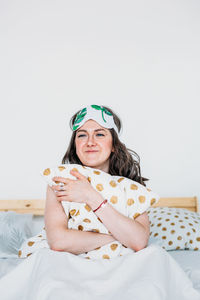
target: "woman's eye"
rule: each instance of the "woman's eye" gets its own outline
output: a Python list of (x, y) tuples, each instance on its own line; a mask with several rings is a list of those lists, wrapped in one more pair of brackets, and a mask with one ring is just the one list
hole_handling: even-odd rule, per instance
[(87, 136), (84, 134), (82, 134), (78, 136), (78, 138), (81, 137)]
[[(78, 138), (82, 137), (86, 137), (86, 135), (85, 134), (81, 134), (77, 136)], [(104, 134), (98, 133), (97, 132), (96, 136), (106, 136)]]

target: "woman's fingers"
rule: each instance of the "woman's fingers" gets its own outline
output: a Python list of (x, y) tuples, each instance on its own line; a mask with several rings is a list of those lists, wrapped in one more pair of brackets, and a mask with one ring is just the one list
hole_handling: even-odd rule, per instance
[(53, 190), (58, 191), (62, 191), (66, 190), (65, 186), (66, 188), (66, 185), (53, 185), (52, 188)]
[(74, 180), (71, 179), (62, 177), (56, 177), (58, 176), (52, 178), (52, 179), (55, 183), (59, 184), (57, 183), (60, 183), (66, 184)]
[(81, 179), (84, 180), (88, 180), (86, 179), (88, 178), (83, 175), (77, 170), (78, 171), (74, 170), (72, 170), (71, 169), (70, 174), (74, 176), (78, 179), (81, 180)]
[[(89, 185), (87, 177), (74, 170), (69, 172), (75, 177), (75, 179), (71, 179), (63, 177), (57, 176), (53, 177), (52, 179), (55, 183), (57, 185), (53, 185), (52, 187), (56, 195), (58, 201), (62, 201), (81, 202), (85, 202), (82, 200), (85, 200), (83, 196), (84, 194), (88, 194), (88, 184), (90, 189), (92, 187)], [(59, 186), (61, 185), (65, 185), (63, 187)]]
[(66, 201), (66, 198), (63, 196), (57, 196), (57, 193), (56, 196), (57, 201), (61, 202), (62, 201)]
[[(66, 184), (72, 182), (74, 182), (74, 179), (71, 179), (63, 177), (56, 176), (51, 179), (54, 181), (56, 182), (54, 183), (61, 183), (59, 182)], [(80, 173), (78, 172), (80, 171), (72, 170), (71, 169), (70, 174), (76, 177), (77, 179), (82, 180), (88, 181), (87, 178), (88, 177), (86, 177)]]

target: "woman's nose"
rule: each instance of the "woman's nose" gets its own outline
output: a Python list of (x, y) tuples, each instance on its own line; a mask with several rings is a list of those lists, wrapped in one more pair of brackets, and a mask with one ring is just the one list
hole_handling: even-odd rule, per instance
[(92, 136), (88, 136), (87, 144), (90, 145), (92, 145), (96, 143), (95, 140), (96, 139)]

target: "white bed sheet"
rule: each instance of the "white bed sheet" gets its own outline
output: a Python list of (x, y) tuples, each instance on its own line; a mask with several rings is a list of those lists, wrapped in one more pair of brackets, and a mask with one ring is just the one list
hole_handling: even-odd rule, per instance
[[(178, 250), (174, 251), (168, 251), (168, 253), (172, 256), (185, 272), (189, 278), (192, 282), (195, 289), (197, 289), (200, 293), (200, 251)], [(0, 259), (0, 278), (1, 278), (12, 270), (24, 260), (25, 259), (15, 258), (10, 258), (6, 259)], [(34, 216), (34, 221), (33, 236), (40, 232), (41, 230), (44, 226), (44, 217), (42, 216)]]
[(179, 250), (178, 250), (174, 251), (168, 251), (168, 252), (176, 261), (182, 268), (185, 272), (189, 278), (193, 283), (194, 288), (198, 290), (200, 293), (200, 251)]
[(23, 260), (18, 258), (1, 258), (0, 261), (0, 279), (5, 275), (15, 268), (16, 266), (20, 264)]
[[(189, 278), (192, 282), (195, 289), (197, 289), (200, 293), (200, 251), (176, 250), (178, 251), (168, 251), (168, 253), (172, 256), (185, 272)], [(1, 278), (12, 270), (24, 260), (25, 259), (15, 258), (10, 258), (6, 259), (0, 259), (0, 278)]]
[(187, 277), (183, 270), (177, 264), (173, 258), (158, 246), (154, 245), (135, 253), (116, 258), (112, 260), (90, 261), (69, 253), (53, 251), (47, 248), (40, 249), (26, 259), (12, 271), (0, 280), (0, 295), (3, 295), (2, 300), (51, 300), (64, 299), (67, 297), (74, 300), (81, 298), (86, 300), (115, 299), (124, 299), (129, 300), (134, 298), (139, 300), (145, 300), (149, 298), (156, 300), (170, 300), (174, 299), (179, 300), (200, 300), (200, 295), (198, 291), (192, 287), (192, 283)]
[[(188, 276), (193, 283), (193, 285), (200, 293), (200, 251), (179, 250), (174, 250), (176, 251), (168, 251), (168, 252), (177, 262), (182, 268)], [(34, 216), (34, 233), (36, 234), (41, 231), (41, 230), (44, 226), (44, 217), (42, 216)]]

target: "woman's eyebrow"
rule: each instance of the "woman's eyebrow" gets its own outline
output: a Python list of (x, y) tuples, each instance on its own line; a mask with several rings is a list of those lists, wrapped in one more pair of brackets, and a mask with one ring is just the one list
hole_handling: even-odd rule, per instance
[[(101, 131), (105, 131), (106, 133), (106, 130), (102, 128), (103, 129), (95, 129), (94, 131), (96, 132)], [(79, 132), (87, 132), (87, 130), (79, 129), (81, 130), (77, 130), (77, 134)]]
[(96, 132), (101, 131), (105, 131), (106, 133), (106, 130), (102, 128), (103, 129), (99, 129), (93, 130)]

